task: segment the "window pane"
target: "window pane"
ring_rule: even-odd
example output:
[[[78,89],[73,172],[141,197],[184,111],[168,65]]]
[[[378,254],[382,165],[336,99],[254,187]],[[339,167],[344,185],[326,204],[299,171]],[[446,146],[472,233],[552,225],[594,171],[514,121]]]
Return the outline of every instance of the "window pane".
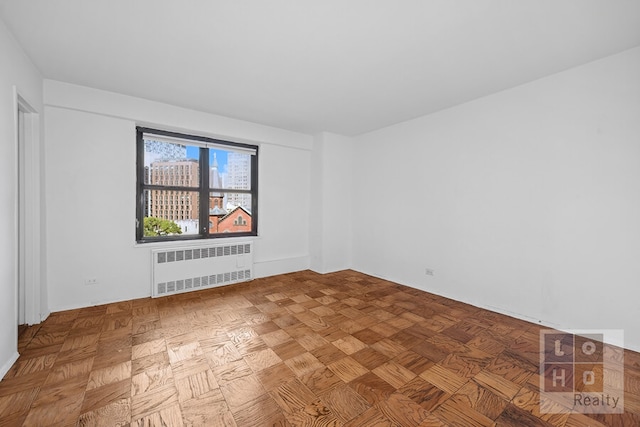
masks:
[[[192,191],[145,190],[144,236],[185,235],[198,234],[199,225],[198,214],[199,204],[197,192]]]
[[[252,231],[251,194],[218,192],[211,192],[209,200],[209,226],[210,234],[248,232]]]
[[[210,149],[209,153],[211,169],[210,174],[210,188],[239,189],[247,190],[251,189],[251,156],[250,154],[218,149]]]
[[[156,141],[151,139],[144,139],[144,152],[145,184],[165,185],[191,187],[198,187],[199,177],[199,151],[198,147],[160,141]]]

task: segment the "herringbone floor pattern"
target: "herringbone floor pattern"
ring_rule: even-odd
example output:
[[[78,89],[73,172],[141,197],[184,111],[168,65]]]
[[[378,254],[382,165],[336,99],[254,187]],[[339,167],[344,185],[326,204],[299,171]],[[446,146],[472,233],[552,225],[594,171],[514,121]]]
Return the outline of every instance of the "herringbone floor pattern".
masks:
[[[19,344],[20,358],[0,383],[0,426],[392,426],[640,426],[640,354],[625,350],[625,414],[615,415],[581,415],[562,409],[556,414],[541,413],[539,402],[539,326],[351,271],[322,275],[308,271],[255,280],[250,283],[156,299],[147,298],[51,314],[46,321],[23,332]]]

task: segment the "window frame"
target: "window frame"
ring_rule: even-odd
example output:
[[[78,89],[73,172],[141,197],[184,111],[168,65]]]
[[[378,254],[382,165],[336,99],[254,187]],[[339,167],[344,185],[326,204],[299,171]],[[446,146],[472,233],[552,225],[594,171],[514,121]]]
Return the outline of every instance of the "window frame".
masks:
[[[258,236],[258,165],[259,147],[255,145],[211,138],[202,136],[181,133],[140,126],[136,126],[136,243],[145,243],[175,241],[187,241],[254,236]],[[198,187],[193,187],[144,183],[145,171],[144,158],[145,152],[144,137],[146,133],[184,140],[186,145],[193,141],[192,146],[199,146],[199,172]],[[198,220],[198,234],[159,236],[144,236],[145,190],[185,191],[197,193],[199,201]],[[251,156],[250,167],[251,171],[250,190],[222,188],[210,188],[210,179],[209,148],[204,146],[206,143],[223,148],[228,146],[231,152],[234,148],[256,151]],[[212,192],[251,194],[251,230],[244,232],[223,233],[209,234],[209,197]]]

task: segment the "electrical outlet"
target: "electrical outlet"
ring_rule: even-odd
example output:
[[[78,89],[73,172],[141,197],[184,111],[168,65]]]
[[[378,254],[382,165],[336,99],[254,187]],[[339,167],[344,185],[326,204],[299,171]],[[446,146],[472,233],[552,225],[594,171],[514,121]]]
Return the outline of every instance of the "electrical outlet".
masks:
[[[425,274],[429,276],[434,276],[434,270],[432,269],[426,268],[425,270]]]
[[[93,285],[97,285],[98,283],[98,279],[96,278],[85,278],[84,283],[84,284],[88,286]]]

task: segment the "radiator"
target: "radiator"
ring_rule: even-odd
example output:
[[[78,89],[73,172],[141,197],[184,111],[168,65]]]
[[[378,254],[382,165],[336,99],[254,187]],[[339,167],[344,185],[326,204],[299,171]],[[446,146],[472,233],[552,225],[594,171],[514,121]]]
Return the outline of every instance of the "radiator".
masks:
[[[157,297],[226,285],[251,280],[253,275],[253,253],[252,242],[245,243],[175,248],[169,249],[152,249],[152,265],[151,269],[152,285],[152,297]]]

